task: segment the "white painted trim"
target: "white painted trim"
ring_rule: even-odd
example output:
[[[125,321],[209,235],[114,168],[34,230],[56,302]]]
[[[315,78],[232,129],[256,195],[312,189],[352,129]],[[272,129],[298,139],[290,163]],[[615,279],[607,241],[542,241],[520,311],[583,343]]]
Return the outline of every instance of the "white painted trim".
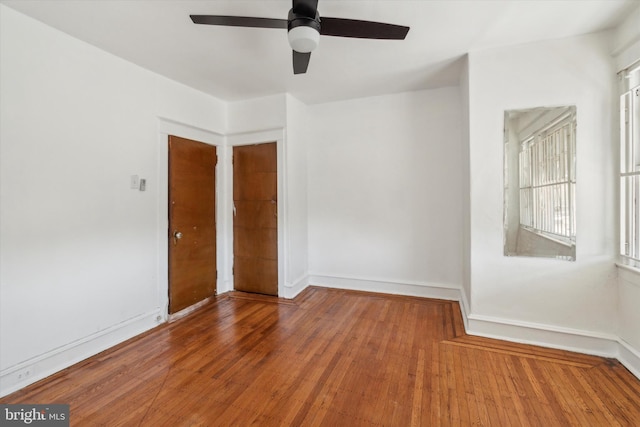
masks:
[[[384,293],[389,294],[403,295],[456,301],[460,301],[461,297],[461,291],[459,287],[441,284],[401,281],[392,281],[368,278],[346,277],[312,274],[309,277],[309,284],[323,287]]]
[[[278,296],[283,297],[287,296],[286,275],[287,268],[288,240],[287,216],[288,208],[286,145],[286,136],[284,127],[251,132],[246,132],[226,135],[226,143],[230,152],[229,156],[232,157],[232,147],[237,146],[276,142],[277,156],[277,183],[278,199],[277,204],[278,224]],[[231,262],[233,266],[233,176],[230,172],[225,189],[225,193],[229,201],[230,229],[231,242],[229,247]],[[233,290],[233,276],[228,284]]]
[[[624,340],[620,338],[618,338],[619,345],[617,359],[634,375],[640,380],[640,353]]]
[[[637,268],[623,263],[621,262],[616,262],[615,265],[619,268],[623,270],[625,270],[635,274],[638,276],[640,276],[640,269]]]
[[[7,395],[101,352],[153,328],[164,320],[163,310],[159,307],[154,310],[140,315],[101,331],[95,333],[8,368],[0,372],[0,397]],[[26,377],[18,378],[18,374],[28,369],[31,373]]]
[[[576,352],[610,358],[615,358],[627,368],[635,376],[640,380],[640,353],[629,344],[616,335],[540,324],[493,317],[474,314],[470,314],[465,325],[467,334],[527,344]]]
[[[470,313],[468,317],[468,334],[509,341],[577,352],[606,357],[616,357],[618,339],[616,335],[535,323],[481,315]]]
[[[227,135],[226,140],[228,145],[233,146],[249,145],[262,143],[266,143],[280,140],[280,141],[284,140],[285,133],[283,128],[276,128],[272,129],[269,129],[257,131],[231,134]]]
[[[287,273],[289,270],[289,262],[288,257],[290,245],[289,246],[288,217],[289,208],[288,199],[288,172],[286,134],[284,129],[280,129],[280,138],[277,139],[277,175],[278,197],[277,210],[278,216],[277,220],[278,230],[278,296],[285,297],[285,287],[287,280]],[[269,134],[277,132],[270,131]]]
[[[309,276],[305,274],[299,277],[295,280],[289,284],[289,283],[286,284],[283,297],[287,299],[292,299],[296,297],[300,293],[309,286]]]
[[[218,192],[216,200],[217,206],[217,230],[223,230],[224,236],[218,236],[217,247],[218,272],[217,293],[220,294],[233,290],[233,204],[232,195],[228,194],[229,188],[232,188],[233,167],[232,164],[232,149],[225,145],[218,147],[218,161],[217,190]]]
[[[470,307],[469,302],[463,288],[460,288],[460,298],[459,302],[463,320],[465,331],[469,331],[469,316],[471,312],[471,308]]]
[[[218,164],[216,168],[216,244],[217,248],[227,248],[230,232],[226,219],[227,203],[219,189],[224,188],[227,177],[226,152],[224,136],[216,131],[205,129],[162,117],[157,117],[158,121],[157,125],[158,135],[157,196],[158,203],[157,210],[157,273],[158,277],[157,290],[158,305],[163,308],[163,321],[168,320],[168,236],[169,219],[168,214],[168,136],[172,135],[197,141],[216,146],[218,157]],[[230,263],[225,251],[216,250],[217,260],[218,280],[216,286],[217,293],[225,292],[225,279],[230,273]]]
[[[191,125],[167,118],[158,116],[158,132],[167,135],[173,135],[206,143],[212,145],[220,146],[224,144],[224,137],[222,134],[210,129],[206,129]]]

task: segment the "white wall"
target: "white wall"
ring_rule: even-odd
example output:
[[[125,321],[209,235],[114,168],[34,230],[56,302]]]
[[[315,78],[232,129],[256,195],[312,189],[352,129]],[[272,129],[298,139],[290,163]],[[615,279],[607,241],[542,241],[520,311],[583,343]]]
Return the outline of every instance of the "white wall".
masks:
[[[461,207],[463,222],[463,242],[461,258],[463,265],[462,296],[461,300],[463,313],[466,315],[472,310],[471,291],[471,250],[470,246],[471,238],[470,224],[471,220],[470,197],[470,133],[469,124],[470,120],[469,101],[469,59],[467,54],[462,60],[462,64],[459,82],[460,99],[462,115],[461,117],[462,151],[462,169],[461,173],[462,185],[462,198]]]
[[[158,177],[160,150],[167,149],[158,138],[158,116],[223,133],[226,126],[226,106],[221,101],[168,80],[108,54],[0,5],[0,123],[0,198],[0,395],[156,325],[156,318],[165,314],[158,275],[161,237],[158,233]],[[128,188],[132,173],[148,180],[146,193]]]
[[[228,103],[228,116],[227,131],[231,134],[235,134],[285,128],[287,123],[287,96],[283,94],[279,94],[265,97],[232,102]]]
[[[491,328],[483,329],[482,321],[572,332],[578,335],[612,337],[616,324],[615,217],[617,210],[615,171],[616,163],[616,134],[615,73],[609,55],[609,38],[607,33],[469,53],[470,90],[471,222],[471,295],[473,302],[472,331],[490,334]],[[577,105],[577,262],[548,259],[503,256],[503,228],[502,163],[503,119],[505,110],[557,105]],[[519,329],[513,339],[527,340]]]
[[[640,320],[640,280],[637,270],[621,267],[619,273],[619,279],[618,284],[619,288],[618,299],[618,303],[619,307],[618,311],[619,317],[618,334],[622,339],[636,350],[640,355],[640,334],[639,330]]]
[[[308,204],[307,192],[308,188],[307,167],[307,141],[310,135],[307,129],[310,118],[306,105],[301,102],[291,95],[287,95],[286,102],[287,125],[286,140],[287,176],[287,228],[288,252],[287,257],[287,279],[284,297],[292,298],[305,288],[308,283]]]
[[[615,61],[617,70],[622,70],[640,59],[640,6],[635,8],[615,30],[613,36],[612,51]]]
[[[463,243],[463,172],[460,93],[456,87],[313,105],[308,108],[312,125],[308,130],[309,232],[309,267],[312,283],[390,292],[421,293],[423,287],[461,288],[463,271],[461,258]]]

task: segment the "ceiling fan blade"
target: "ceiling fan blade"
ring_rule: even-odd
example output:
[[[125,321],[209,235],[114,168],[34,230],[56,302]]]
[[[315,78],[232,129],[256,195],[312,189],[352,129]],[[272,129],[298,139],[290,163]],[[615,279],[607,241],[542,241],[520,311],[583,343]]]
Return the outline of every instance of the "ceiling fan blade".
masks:
[[[314,19],[316,15],[318,3],[318,0],[292,0],[292,9],[295,14],[305,16]]]
[[[410,28],[405,26],[377,22],[339,18],[321,17],[321,30],[319,34],[331,36],[359,38],[376,39],[404,40]]]
[[[287,29],[288,20],[284,19],[265,18],[255,17],[232,16],[212,15],[190,15],[193,23],[197,24],[214,25],[229,26],[248,27],[271,28],[278,28]]]
[[[294,74],[301,74],[306,73],[310,59],[311,53],[301,53],[293,50],[293,64]]]

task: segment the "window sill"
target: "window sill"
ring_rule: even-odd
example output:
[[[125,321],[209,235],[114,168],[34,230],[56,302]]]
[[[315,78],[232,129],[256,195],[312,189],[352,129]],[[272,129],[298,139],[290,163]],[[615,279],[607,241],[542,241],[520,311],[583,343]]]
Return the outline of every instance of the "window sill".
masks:
[[[537,235],[548,240],[563,246],[570,248],[574,247],[575,243],[567,241],[549,234],[534,228],[525,225],[521,225],[521,227],[529,232]]]
[[[640,277],[640,268],[636,267],[620,262],[615,262],[615,265],[619,268],[636,274]]]
[[[640,268],[625,264],[621,262],[616,262],[615,264],[618,269],[619,275],[618,273],[619,284],[622,283],[620,280],[629,285],[634,286],[640,288]]]
[[[626,264],[620,261],[616,261],[616,266],[623,269],[624,270],[630,271],[633,273],[637,273],[639,276],[640,274],[640,268],[636,267],[635,267],[632,265]]]

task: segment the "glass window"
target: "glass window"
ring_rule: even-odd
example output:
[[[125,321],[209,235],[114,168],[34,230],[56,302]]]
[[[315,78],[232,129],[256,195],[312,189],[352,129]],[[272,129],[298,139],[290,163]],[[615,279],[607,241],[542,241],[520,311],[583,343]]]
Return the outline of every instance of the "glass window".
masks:
[[[636,63],[634,67],[621,73],[621,80],[622,94],[620,98],[620,151],[621,155],[620,170],[620,193],[621,215],[620,222],[621,242],[620,253],[628,264],[640,267],[640,137],[640,63]]]

